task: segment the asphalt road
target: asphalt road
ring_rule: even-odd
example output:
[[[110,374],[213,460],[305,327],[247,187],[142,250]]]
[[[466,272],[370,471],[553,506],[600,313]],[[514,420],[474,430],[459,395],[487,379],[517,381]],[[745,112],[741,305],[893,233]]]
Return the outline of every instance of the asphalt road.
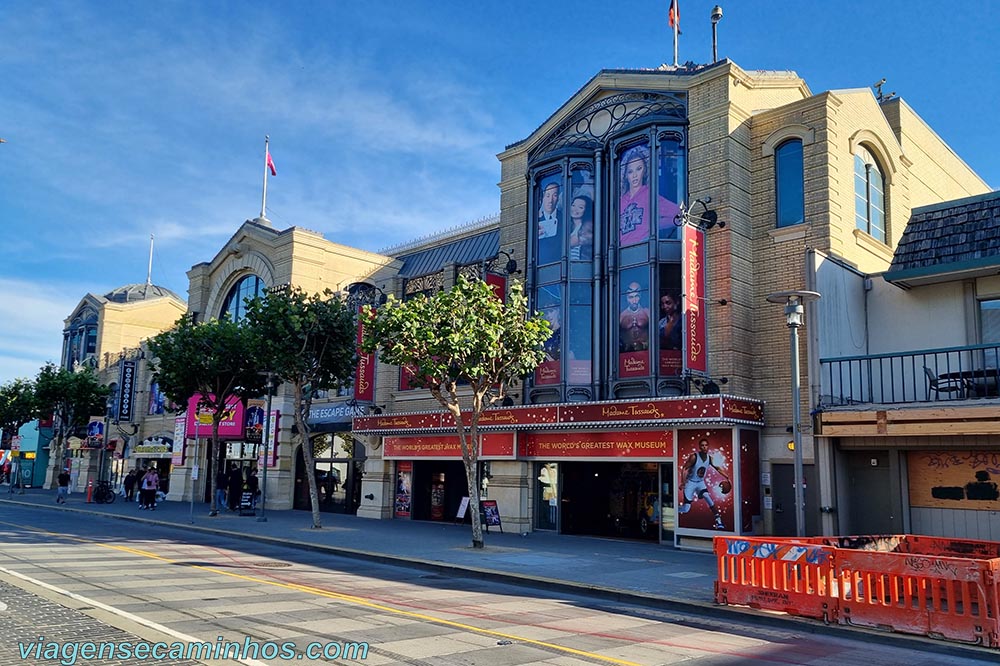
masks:
[[[176,528],[24,507],[0,506],[0,665],[60,663],[60,655],[46,660],[44,647],[95,641],[183,646],[196,641],[207,649],[217,645],[259,646],[256,657],[210,661],[202,652],[197,658],[75,659],[80,664],[308,663],[515,665],[528,664],[773,664],[946,666],[996,662],[910,650],[781,627],[690,615],[518,587],[330,556],[322,553],[220,537]],[[281,653],[273,658],[260,650],[270,640]],[[353,660],[367,644],[367,658]]]

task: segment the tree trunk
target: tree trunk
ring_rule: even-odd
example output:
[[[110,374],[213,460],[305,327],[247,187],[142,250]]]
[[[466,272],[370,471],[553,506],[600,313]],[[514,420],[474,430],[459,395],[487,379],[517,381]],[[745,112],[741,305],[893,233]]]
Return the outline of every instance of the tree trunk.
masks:
[[[312,528],[317,529],[322,528],[317,484],[315,474],[315,463],[312,443],[303,413],[302,400],[303,396],[301,384],[294,384],[295,420],[301,442],[306,477],[309,489],[313,523]]]
[[[215,415],[221,415],[222,410],[216,410],[216,414],[213,415],[212,436],[213,450],[212,455],[214,455],[216,464],[211,466],[209,483],[210,491],[210,516],[214,516],[218,515],[219,509],[216,498],[217,494],[216,480],[219,470],[219,459],[218,450],[219,444],[218,431],[221,418]],[[194,492],[194,485],[192,480],[191,489],[192,495]],[[195,417],[197,424],[198,420],[197,405]],[[208,455],[205,460],[211,460],[211,455]],[[198,462],[193,461],[192,466]]]

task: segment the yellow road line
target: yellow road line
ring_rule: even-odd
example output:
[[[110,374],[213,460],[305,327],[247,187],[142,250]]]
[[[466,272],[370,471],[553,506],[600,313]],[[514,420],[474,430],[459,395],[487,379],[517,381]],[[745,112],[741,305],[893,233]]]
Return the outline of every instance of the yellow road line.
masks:
[[[56,537],[60,537],[132,554],[174,565],[182,565],[191,568],[255,583],[268,585],[328,598],[410,618],[490,636],[503,638],[605,662],[627,666],[642,666],[636,663],[555,644],[483,628],[422,613],[394,608],[359,597],[330,591],[306,585],[269,580],[218,569],[208,566],[191,564],[161,556],[157,554],[125,546],[104,543],[90,539],[51,532],[44,530],[0,521],[0,525],[6,525]]]

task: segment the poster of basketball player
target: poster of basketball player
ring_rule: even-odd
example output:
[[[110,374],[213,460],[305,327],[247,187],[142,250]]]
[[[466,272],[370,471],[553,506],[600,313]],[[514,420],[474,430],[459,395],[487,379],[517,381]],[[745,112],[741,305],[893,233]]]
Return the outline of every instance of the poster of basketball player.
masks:
[[[734,532],[733,455],[732,431],[727,429],[699,429],[695,430],[679,430],[677,442],[678,495],[677,500],[678,528],[711,530],[723,532]]]

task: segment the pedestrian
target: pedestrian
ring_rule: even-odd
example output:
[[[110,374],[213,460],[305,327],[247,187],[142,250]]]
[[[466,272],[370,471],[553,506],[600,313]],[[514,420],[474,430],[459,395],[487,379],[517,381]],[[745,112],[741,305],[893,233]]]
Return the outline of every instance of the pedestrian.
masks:
[[[229,481],[229,476],[224,467],[220,466],[220,468],[216,475],[215,480],[216,487],[215,492],[215,500],[216,510],[220,510],[226,506],[226,494]]]
[[[123,486],[125,494],[124,498],[126,502],[131,502],[134,498],[134,493],[136,482],[136,474],[135,470],[129,470],[123,481]]]
[[[156,510],[156,493],[159,487],[159,478],[155,467],[150,467],[146,474],[142,477],[140,493],[140,509]]]
[[[57,477],[58,488],[56,502],[61,504],[65,504],[68,496],[70,480],[70,474],[64,469]]]

